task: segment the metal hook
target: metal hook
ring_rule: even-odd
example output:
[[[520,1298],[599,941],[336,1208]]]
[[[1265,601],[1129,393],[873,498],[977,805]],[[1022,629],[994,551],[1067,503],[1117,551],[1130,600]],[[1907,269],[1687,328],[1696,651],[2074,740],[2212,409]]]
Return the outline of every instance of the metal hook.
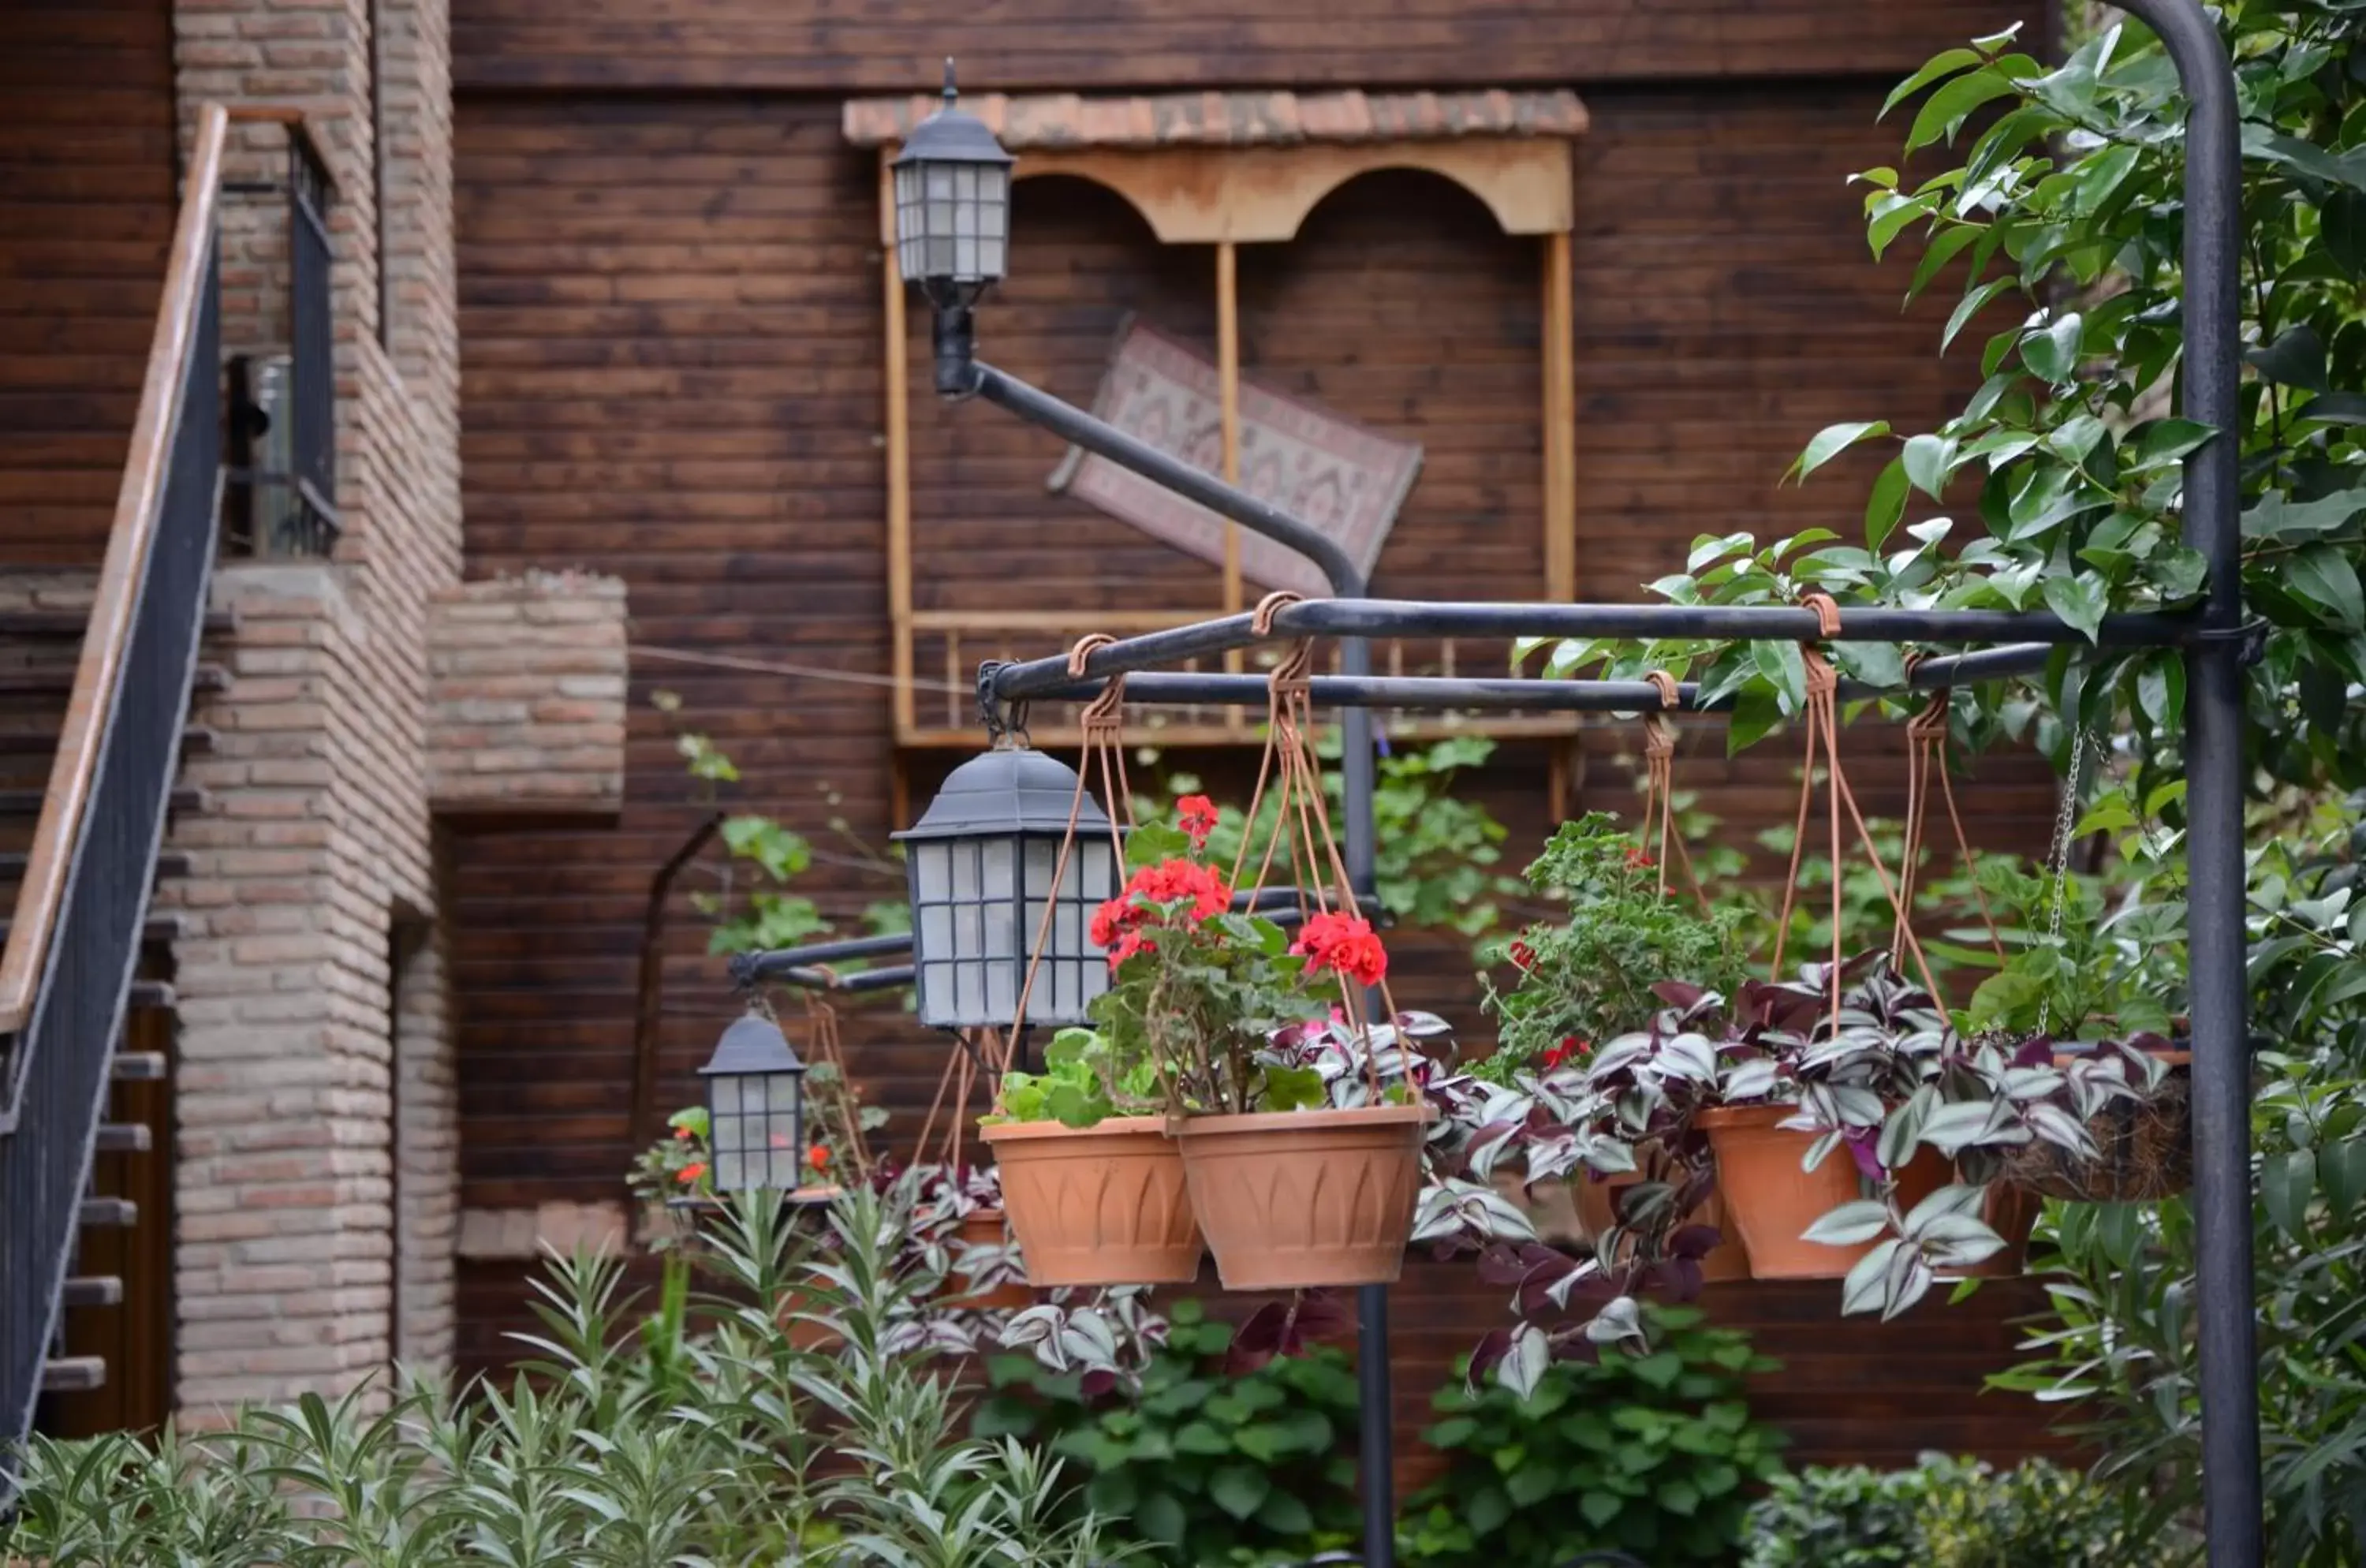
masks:
[[[987,660],[981,663],[976,675],[976,698],[980,718],[995,750],[1031,745],[1027,728],[1028,704],[1024,698],[1008,703],[997,694],[996,685],[998,673],[1008,665],[1007,660]]]

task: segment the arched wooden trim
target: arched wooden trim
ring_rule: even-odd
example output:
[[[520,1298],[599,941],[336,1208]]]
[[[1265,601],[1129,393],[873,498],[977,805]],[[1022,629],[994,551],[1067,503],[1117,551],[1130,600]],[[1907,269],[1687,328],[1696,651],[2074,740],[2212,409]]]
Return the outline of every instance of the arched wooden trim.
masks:
[[[1324,197],[1360,175],[1392,169],[1413,169],[1436,174],[1461,186],[1485,204],[1505,233],[1516,235],[1564,234],[1572,227],[1571,145],[1561,139],[1474,138],[1425,142],[1329,143],[1239,148],[1181,147],[1152,152],[1079,151],[1031,152],[1016,164],[1016,177],[1064,175],[1084,178],[1118,194],[1137,210],[1162,243],[1281,243],[1293,239],[1310,212]]]

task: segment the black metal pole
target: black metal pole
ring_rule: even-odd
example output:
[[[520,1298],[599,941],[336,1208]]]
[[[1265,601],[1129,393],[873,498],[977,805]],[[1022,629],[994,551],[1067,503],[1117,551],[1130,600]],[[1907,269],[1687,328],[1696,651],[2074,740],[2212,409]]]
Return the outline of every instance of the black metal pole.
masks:
[[[2264,1555],[2256,1359],[2245,913],[2242,612],[2238,468],[2241,199],[2240,129],[2236,78],[2214,21],[2196,0],[2122,0],[2160,36],[2189,98],[2184,174],[2182,413],[2219,433],[2185,460],[2182,536],[2209,564],[2203,639],[2187,646],[2186,760],[2189,880],[2188,907],[2194,1122],[2197,1325],[2206,1556],[2211,1568],[2258,1568]]]
[[[941,324],[935,335],[937,388],[945,397],[979,397],[1300,554],[1319,566],[1338,599],[1361,599],[1368,590],[1363,573],[1341,546],[1309,524],[1133,437],[1099,419],[975,358],[975,336],[964,310],[961,321]],[[1386,1287],[1364,1287],[1358,1291],[1359,1445],[1366,1568],[1393,1568],[1393,1529],[1391,1384],[1388,1356],[1388,1305]],[[1373,813],[1374,754],[1370,711],[1351,707],[1342,716],[1343,852],[1348,875],[1360,901],[1373,900],[1376,836]],[[1351,677],[1369,674],[1369,648],[1359,636],[1341,641],[1342,671]]]

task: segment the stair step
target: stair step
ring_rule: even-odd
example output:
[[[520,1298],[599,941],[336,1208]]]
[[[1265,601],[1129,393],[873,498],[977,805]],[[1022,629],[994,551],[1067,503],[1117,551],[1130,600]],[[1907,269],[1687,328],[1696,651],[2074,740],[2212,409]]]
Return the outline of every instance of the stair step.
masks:
[[[168,942],[178,938],[185,929],[183,917],[175,913],[150,914],[142,922],[141,942],[148,943]],[[13,926],[13,919],[0,919],[0,942],[5,942]]]
[[[111,1073],[115,1081],[161,1081],[168,1076],[169,1066],[165,1055],[161,1052],[119,1052],[111,1058]]]
[[[176,1004],[176,993],[169,983],[152,980],[134,980],[130,988],[128,1000],[132,1008],[161,1009],[169,1010]]]
[[[72,1393],[93,1392],[103,1388],[106,1383],[106,1362],[103,1357],[89,1356],[49,1359],[43,1363],[41,1387],[45,1393]]]
[[[86,629],[89,617],[88,611],[68,610],[18,610],[0,613],[0,636],[23,637],[72,639],[79,643]],[[234,634],[240,626],[236,614],[229,611],[211,611],[205,616],[204,632],[208,637]]]
[[[62,1305],[68,1307],[101,1307],[120,1305],[124,1295],[123,1280],[118,1276],[93,1276],[89,1277],[71,1277],[64,1281],[62,1295]]]
[[[49,730],[21,731],[0,731],[0,756],[40,756],[51,754],[56,749],[56,735]],[[184,728],[181,752],[185,756],[211,754],[217,747],[217,732],[205,726],[190,726]]]
[[[75,676],[74,667],[62,664],[0,671],[0,696],[65,695],[72,691]],[[219,665],[199,664],[193,672],[192,693],[209,693],[226,690],[230,683],[229,672]]]
[[[0,788],[0,817],[21,817],[37,816],[41,808],[44,791],[37,788]],[[207,807],[208,798],[203,790],[190,786],[178,786],[172,791],[168,808],[175,813],[202,812]]]
[[[130,1200],[110,1197],[84,1198],[80,1203],[79,1223],[83,1228],[129,1228],[137,1223],[139,1206]]]
[[[108,1122],[98,1126],[94,1146],[100,1153],[141,1154],[151,1152],[152,1147],[152,1129],[148,1124],[141,1122],[121,1123]]]
[[[191,860],[186,852],[165,851],[159,853],[156,874],[159,879],[188,876],[191,869]],[[24,852],[0,852],[0,883],[21,879],[27,868],[28,857]]]

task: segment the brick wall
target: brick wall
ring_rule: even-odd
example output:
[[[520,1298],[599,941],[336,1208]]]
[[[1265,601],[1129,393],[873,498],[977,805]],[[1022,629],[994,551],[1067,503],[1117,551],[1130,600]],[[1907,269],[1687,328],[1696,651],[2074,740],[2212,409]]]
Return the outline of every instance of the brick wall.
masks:
[[[614,577],[535,572],[448,587],[436,593],[430,610],[429,788],[435,810],[451,815],[612,816],[623,807],[628,664],[625,584]]]
[[[212,795],[211,810],[175,828],[192,874],[162,896],[191,917],[179,947],[177,1394],[186,1419],[201,1420],[226,1402],[345,1391],[400,1356],[431,1363],[449,1357],[456,1145],[442,892],[426,771],[427,606],[459,573],[456,372],[451,249],[448,25],[442,0],[179,0],[175,7],[177,87],[184,140],[203,101],[301,107],[332,175],[340,540],[331,561],[225,563],[216,598],[241,616],[225,655],[233,680],[197,714],[220,740],[189,773]],[[284,206],[248,197],[224,226],[225,351],[267,349],[285,343]],[[242,127],[229,175],[275,180],[285,168],[284,131]],[[381,108],[389,129],[382,216],[370,73],[382,57]],[[394,314],[380,340],[378,233],[384,221]],[[397,925],[423,926],[396,980]],[[387,36],[373,48],[373,10]]]

